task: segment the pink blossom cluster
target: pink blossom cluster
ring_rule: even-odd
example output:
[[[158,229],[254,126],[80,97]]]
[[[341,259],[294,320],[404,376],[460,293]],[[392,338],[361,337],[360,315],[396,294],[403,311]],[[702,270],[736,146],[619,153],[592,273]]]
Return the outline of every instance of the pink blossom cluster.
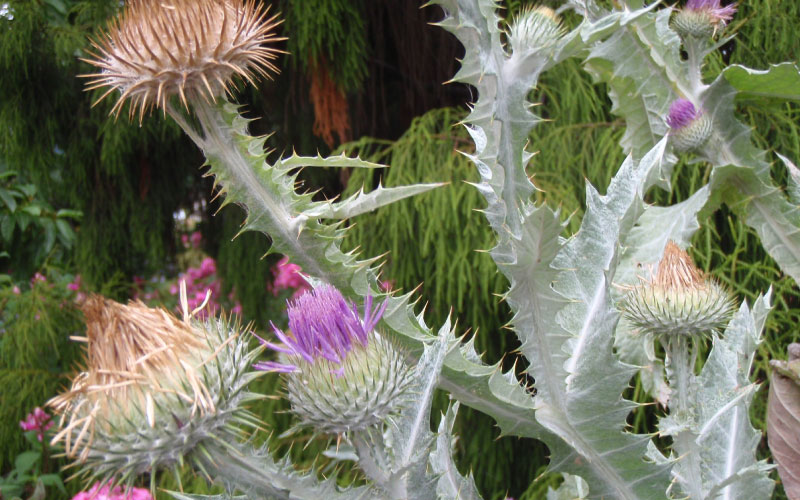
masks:
[[[37,431],[37,439],[41,442],[45,432],[53,426],[54,422],[50,421],[52,417],[39,407],[36,407],[32,412],[27,415],[26,419],[19,423],[21,428],[26,431]]]
[[[211,292],[207,306],[197,314],[199,317],[203,318],[210,314],[215,314],[220,310],[220,305],[216,298],[220,296],[221,292],[221,284],[220,280],[216,278],[216,264],[214,259],[210,257],[204,258],[199,267],[190,267],[186,272],[179,275],[177,282],[170,287],[170,294],[177,295],[180,289],[179,283],[185,280],[187,292],[187,304],[189,309],[193,310],[203,304],[209,291]],[[241,314],[241,306],[237,301],[231,312],[237,314]],[[229,294],[229,299],[233,300],[233,294]]]
[[[201,244],[202,240],[202,234],[198,231],[193,231],[190,236],[185,233],[181,235],[181,242],[185,248],[199,248]]]
[[[71,499],[74,500],[154,500],[149,490],[142,488],[131,488],[126,492],[121,486],[117,486],[112,489],[108,484],[101,485],[99,482],[94,484],[89,491],[80,492]]]
[[[300,273],[302,270],[300,266],[296,264],[290,263],[288,257],[283,257],[273,269],[274,279],[272,285],[272,293],[277,296],[279,291],[294,289],[293,298],[296,298],[311,287],[309,285]]]

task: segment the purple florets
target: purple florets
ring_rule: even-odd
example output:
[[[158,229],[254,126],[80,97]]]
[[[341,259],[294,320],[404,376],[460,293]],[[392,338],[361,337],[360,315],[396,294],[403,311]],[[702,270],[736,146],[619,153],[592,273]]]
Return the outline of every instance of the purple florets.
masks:
[[[694,105],[688,100],[680,98],[673,102],[670,106],[669,112],[666,121],[671,129],[679,129],[685,127],[694,121],[699,115],[699,114]]]
[[[720,0],[689,0],[686,4],[685,9],[698,12],[702,11],[706,13],[714,19],[714,21],[724,24],[732,19],[737,9],[735,5],[729,5],[722,7],[720,4]]]
[[[372,310],[372,297],[368,296],[365,300],[363,317],[360,317],[356,305],[346,300],[334,286],[324,285],[302,295],[293,301],[288,302],[289,336],[272,324],[275,335],[283,344],[277,345],[259,338],[260,342],[268,348],[288,355],[298,361],[300,357],[308,363],[314,363],[317,359],[322,358],[336,364],[341,364],[350,350],[357,346],[367,347],[369,335],[377,324],[386,307],[386,302]],[[253,368],[266,371],[289,372],[301,371],[298,365],[267,361],[256,363]]]

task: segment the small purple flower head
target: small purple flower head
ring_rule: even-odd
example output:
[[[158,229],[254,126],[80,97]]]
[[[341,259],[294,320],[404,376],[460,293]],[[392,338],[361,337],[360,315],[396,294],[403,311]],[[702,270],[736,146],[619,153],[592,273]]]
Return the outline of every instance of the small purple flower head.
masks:
[[[688,99],[679,98],[671,104],[666,121],[670,129],[670,134],[674,146],[680,151],[689,151],[698,149],[706,143],[711,135],[712,131],[712,124],[710,119],[702,110],[698,110]]]
[[[702,39],[711,37],[731,20],[736,11],[736,5],[721,6],[720,0],[688,0],[684,8],[677,11],[672,23],[673,28],[686,40],[687,37]]]
[[[687,126],[698,117],[699,114],[694,105],[688,99],[679,98],[673,102],[670,106],[669,112],[666,121],[671,129],[679,129]]]
[[[349,303],[335,287],[324,285],[318,288],[303,294],[293,301],[288,302],[289,329],[292,335],[287,335],[272,324],[276,336],[283,344],[279,345],[260,339],[262,344],[275,351],[286,354],[298,361],[303,360],[308,363],[313,363],[318,359],[325,359],[336,365],[342,365],[347,354],[356,346],[367,347],[369,335],[376,326],[386,307],[386,303],[372,310],[372,296],[365,299],[363,318],[359,316],[358,310],[354,303]],[[295,372],[301,370],[297,365],[272,362],[256,363],[255,368],[268,371]]]
[[[386,307],[386,302],[374,308],[372,297],[366,297],[362,314],[354,304],[346,300],[336,288],[324,284],[288,303],[289,332],[285,333],[273,325],[273,330],[281,344],[276,344],[260,339],[263,345],[281,354],[281,360],[260,362],[254,365],[256,369],[284,373],[287,386],[287,394],[293,411],[300,419],[301,425],[310,426],[321,432],[339,434],[363,429],[381,423],[393,413],[405,399],[414,379],[414,371],[408,367],[402,354],[375,329]]]
[[[731,20],[737,9],[735,4],[725,6],[721,6],[720,0],[688,0],[684,9],[696,12],[702,12],[709,15],[716,23],[724,25]]]

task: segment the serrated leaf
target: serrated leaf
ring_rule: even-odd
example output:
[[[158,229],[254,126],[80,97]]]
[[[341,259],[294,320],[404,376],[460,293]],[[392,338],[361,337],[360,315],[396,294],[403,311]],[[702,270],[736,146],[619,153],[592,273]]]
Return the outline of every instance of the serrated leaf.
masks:
[[[723,198],[728,205],[744,214],[746,223],[756,231],[764,248],[784,272],[800,284],[800,211],[796,205],[789,202],[779,188],[765,183],[752,168],[729,165],[714,169],[710,182],[712,190],[724,190]]]
[[[633,152],[635,158],[639,158],[661,140],[668,130],[665,120],[670,104],[676,97],[675,84],[686,87],[685,67],[680,56],[681,41],[669,25],[671,9],[663,9],[641,16],[617,31],[606,40],[592,48],[586,60],[586,67],[597,79],[609,85],[609,95],[612,101],[612,111],[626,121],[626,131],[620,142],[625,153]]]
[[[739,92],[738,97],[764,97],[794,100],[800,100],[800,68],[795,63],[787,62],[772,66],[766,70],[756,70],[740,65],[730,65],[722,73],[727,81]]]
[[[357,193],[343,201],[318,203],[312,208],[303,212],[304,216],[334,219],[346,219],[372,211],[378,208],[415,195],[420,194],[445,185],[445,183],[433,183],[429,184],[418,184],[405,186],[385,188],[381,185],[368,193],[364,193],[363,188]]]
[[[436,498],[436,480],[427,474],[429,458],[435,437],[430,430],[430,411],[434,393],[437,387],[440,373],[448,352],[456,347],[456,341],[448,319],[440,329],[436,340],[430,345],[426,345],[415,371],[414,386],[408,390],[415,392],[415,398],[403,408],[400,415],[391,421],[386,439],[391,445],[393,459],[392,473],[387,482],[391,484],[390,491],[402,498]]]
[[[787,170],[787,195],[790,202],[796,205],[800,205],[800,171],[793,162],[783,155],[776,153],[776,154],[783,163]]]
[[[744,302],[722,335],[713,338],[713,346],[693,389],[693,395],[696,399],[696,425],[693,430],[700,457],[704,491],[708,494],[707,498],[769,499],[774,485],[768,476],[771,466],[764,461],[756,461],[756,451],[762,435],[750,423],[748,408],[757,387],[749,379],[754,356],[761,337],[766,317],[770,309],[770,291],[764,296],[759,296],[751,309]]]
[[[348,157],[344,152],[337,156],[333,156],[323,157],[319,155],[315,157],[306,157],[297,155],[296,153],[289,157],[279,160],[278,164],[281,168],[294,169],[292,168],[312,167],[349,168],[349,167],[362,168],[386,168],[386,165],[379,164],[362,160],[356,156],[356,158]]]
[[[459,406],[458,401],[447,410],[440,423],[436,439],[435,447],[430,457],[430,463],[434,473],[439,476],[436,490],[437,498],[447,500],[477,500],[481,498],[471,475],[465,478],[459,473],[453,460],[454,448],[456,443],[456,439],[452,432]]]

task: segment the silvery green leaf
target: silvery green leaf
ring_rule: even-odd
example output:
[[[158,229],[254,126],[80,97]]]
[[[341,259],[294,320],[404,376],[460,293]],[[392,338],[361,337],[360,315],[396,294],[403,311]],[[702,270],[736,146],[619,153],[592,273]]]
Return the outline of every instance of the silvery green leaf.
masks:
[[[761,439],[761,433],[756,431],[750,422],[748,408],[757,386],[750,381],[750,374],[756,349],[762,338],[763,327],[770,308],[770,291],[764,296],[759,296],[751,310],[745,302],[733,318],[722,336],[714,338],[711,351],[698,378],[696,387],[697,413],[696,439],[702,464],[703,490],[709,493],[707,498],[770,499],[774,484],[767,475],[773,466],[756,459],[756,449]]]
[[[546,500],[578,500],[587,498],[589,492],[589,488],[585,481],[580,477],[569,474],[563,474],[564,478],[564,482],[555,490],[549,487],[548,490]]]
[[[364,193],[363,188],[358,192],[345,200],[334,202],[323,202],[315,203],[313,207],[303,212],[303,216],[333,219],[345,219],[369,212],[381,207],[395,202],[445,185],[445,183],[432,183],[386,188],[380,185],[368,193]]]
[[[786,157],[777,153],[775,154],[780,158],[787,170],[788,175],[787,178],[787,194],[790,202],[796,205],[800,205],[800,169],[797,168],[795,164]]]
[[[295,153],[288,157],[279,160],[276,166],[285,169],[308,167],[343,168],[348,168],[352,167],[359,168],[386,168],[386,165],[379,164],[362,160],[358,157],[354,158],[346,156],[343,151],[340,155],[334,156],[323,157],[319,155],[315,157],[308,157],[300,156]],[[255,149],[252,153],[257,154],[261,153],[260,149]]]
[[[458,401],[450,407],[442,418],[437,433],[435,447],[430,456],[430,464],[434,472],[438,477],[436,493],[438,499],[447,500],[477,500],[481,498],[478,492],[471,474],[465,477],[459,473],[453,460],[454,448],[457,439],[452,433],[459,406]]]
[[[728,205],[744,214],[746,223],[756,231],[765,249],[786,274],[790,275],[796,282],[800,282],[800,211],[797,205],[790,202],[778,187],[765,183],[753,168],[730,165],[714,169],[710,182],[712,190],[720,190],[722,197]]]
[[[727,81],[737,90],[740,97],[764,97],[795,100],[800,100],[800,68],[794,63],[786,62],[772,66],[766,70],[756,70],[740,65],[731,65],[724,69],[722,73]]]
[[[609,95],[612,101],[612,111],[626,121],[626,131],[620,143],[626,153],[633,152],[635,158],[639,158],[661,140],[668,130],[665,119],[671,103],[677,96],[674,87],[683,88],[689,94],[685,66],[680,56],[681,41],[669,25],[671,9],[662,9],[655,12],[650,12],[625,25],[606,40],[592,48],[586,60],[586,67],[597,79],[609,85]]]
[[[380,485],[389,492],[391,498],[399,499],[406,498],[436,498],[437,478],[430,476],[427,471],[428,463],[435,437],[430,428],[430,413],[432,400],[447,353],[456,347],[456,340],[448,320],[440,329],[437,339],[431,344],[426,346],[417,366],[414,384],[410,390],[415,394],[415,398],[402,408],[400,415],[391,419],[386,435],[386,443],[392,455],[392,471],[385,484]]]

